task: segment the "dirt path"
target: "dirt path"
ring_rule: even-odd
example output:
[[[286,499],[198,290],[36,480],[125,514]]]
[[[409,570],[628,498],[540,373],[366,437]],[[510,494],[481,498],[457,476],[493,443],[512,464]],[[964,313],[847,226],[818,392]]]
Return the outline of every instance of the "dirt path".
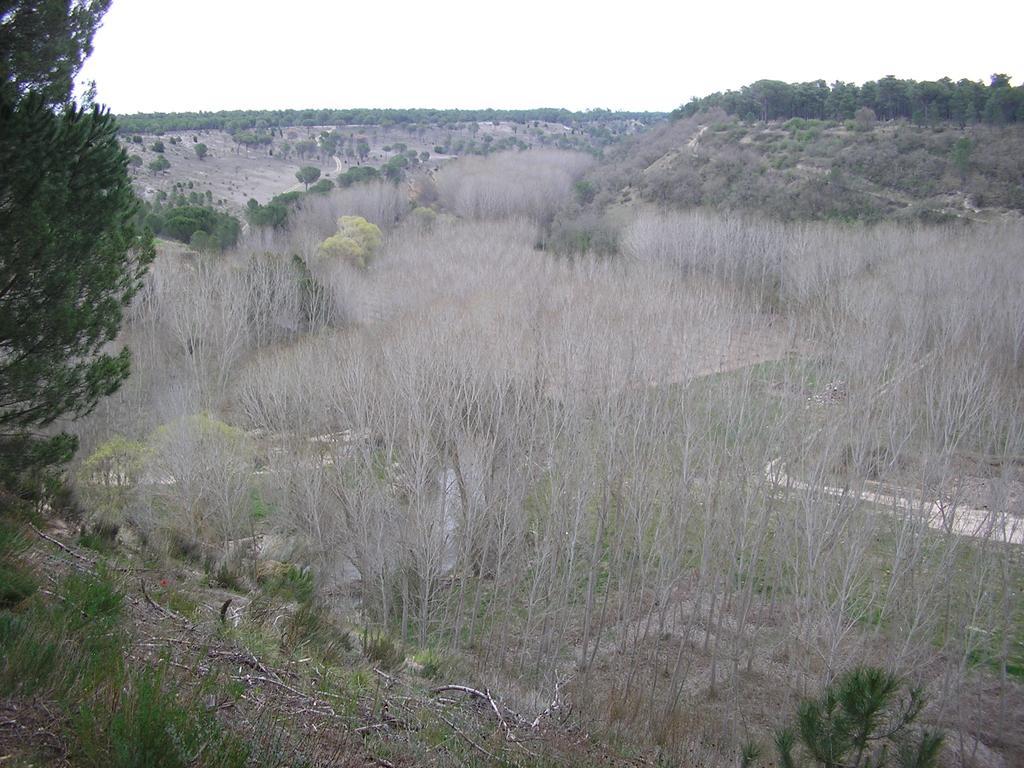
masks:
[[[697,156],[700,138],[706,131],[708,126],[701,126],[697,132],[691,137],[687,144],[687,146],[693,156]]]
[[[1001,543],[1024,544],[1024,519],[1006,512],[966,507],[949,502],[920,499],[899,488],[888,488],[879,484],[876,490],[863,490],[857,496],[860,500],[886,508],[893,514],[904,511],[920,516],[930,528],[961,536],[991,540]],[[785,465],[780,458],[768,463],[765,469],[766,476],[779,487],[783,486],[797,490],[810,490],[811,485],[787,474]],[[822,486],[819,490],[826,495],[838,497],[851,495],[850,489],[827,486]]]

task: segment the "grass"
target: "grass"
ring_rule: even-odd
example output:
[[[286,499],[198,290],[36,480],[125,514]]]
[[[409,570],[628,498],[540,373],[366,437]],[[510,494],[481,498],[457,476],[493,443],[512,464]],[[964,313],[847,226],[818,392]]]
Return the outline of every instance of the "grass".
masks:
[[[289,601],[305,604],[311,603],[314,595],[314,581],[312,571],[308,568],[302,568],[292,565],[277,571],[261,580],[261,588],[266,595]]]
[[[397,669],[404,663],[405,657],[404,652],[398,643],[385,633],[377,630],[372,631],[367,629],[362,633],[362,648],[364,656],[371,662],[385,671],[392,671]]]
[[[215,573],[209,575],[207,579],[207,583],[212,586],[230,590],[239,594],[243,594],[247,591],[244,586],[239,575],[231,569],[227,563],[222,563]]]
[[[214,766],[218,768],[243,768],[250,757],[250,747],[225,731],[210,714],[196,706],[183,704],[169,689],[165,665],[153,669],[146,668],[128,673],[124,683],[109,706],[83,707],[72,721],[77,743],[74,755],[81,765],[108,768],[185,768],[192,765]]]
[[[19,564],[16,558],[28,548],[28,542],[20,528],[12,520],[0,519],[0,610],[14,608],[33,594],[37,588],[35,580],[24,567]]]
[[[17,606],[33,594],[37,588],[35,580],[23,569],[12,564],[0,563],[0,610],[13,608]]]
[[[282,647],[295,655],[314,655],[326,663],[337,664],[352,648],[351,635],[349,631],[344,631],[332,623],[321,609],[309,603],[302,603],[296,611],[287,619],[282,637]]]
[[[101,554],[111,554],[115,548],[115,538],[109,534],[107,530],[91,530],[82,534],[77,541],[79,545]]]
[[[87,768],[184,768],[198,765],[219,768],[240,768],[244,766],[299,765],[292,758],[282,759],[280,750],[256,752],[247,740],[230,731],[199,703],[197,691],[178,691],[167,662],[152,666],[134,660],[128,652],[129,630],[125,620],[125,597],[119,575],[100,565],[95,571],[69,573],[45,591],[24,589],[18,603],[0,606],[0,698],[45,702],[52,729],[60,735],[69,763]],[[0,525],[0,574],[19,573],[11,553],[24,549],[23,539],[5,522]],[[14,765],[46,763],[39,744],[26,743],[4,758]],[[208,681],[217,697],[237,700],[245,689],[213,674]],[[196,604],[175,591],[166,594],[167,603],[184,614],[196,609]],[[257,735],[263,739],[277,727],[269,722]]]

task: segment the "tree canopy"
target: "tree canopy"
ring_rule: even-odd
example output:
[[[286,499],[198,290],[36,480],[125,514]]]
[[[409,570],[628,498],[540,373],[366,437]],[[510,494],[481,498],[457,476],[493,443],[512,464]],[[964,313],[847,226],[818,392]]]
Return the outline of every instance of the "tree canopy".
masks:
[[[382,234],[379,228],[362,217],[356,216],[342,216],[338,221],[338,232],[322,242],[319,248],[320,257],[345,261],[359,268],[366,268],[374,256],[382,241]]]
[[[32,92],[47,105],[63,104],[70,99],[74,78],[86,57],[90,54],[92,37],[112,0],[8,0],[0,4],[0,91],[8,104]]]
[[[21,470],[68,458],[76,443],[66,435],[39,441],[37,431],[62,417],[80,416],[90,411],[100,398],[115,391],[130,371],[128,350],[113,352],[106,348],[119,331],[123,310],[137,290],[154,251],[151,238],[136,231],[133,219],[138,205],[128,173],[128,158],[117,142],[115,118],[100,107],[81,108],[68,101],[71,83],[106,3],[43,3],[20,3],[2,16],[3,81],[0,85],[0,259],[0,462],[7,482]],[[58,19],[61,7],[68,16]]]
[[[310,184],[317,181],[322,173],[319,168],[312,166],[303,166],[297,171],[295,175],[298,180],[304,184],[306,189],[308,190]]]
[[[954,82],[949,77],[934,81],[917,81],[890,76],[860,85],[838,81],[829,85],[823,80],[800,83],[788,83],[772,80],[760,80],[737,90],[731,90],[693,99],[673,112],[672,117],[689,117],[704,109],[718,108],[746,120],[784,120],[792,118],[845,120],[853,118],[858,109],[869,108],[881,119],[908,119],[916,122],[951,121],[964,125],[978,119],[997,124],[1024,121],[1024,86],[1011,87],[1009,75],[993,74],[989,85],[965,79]]]

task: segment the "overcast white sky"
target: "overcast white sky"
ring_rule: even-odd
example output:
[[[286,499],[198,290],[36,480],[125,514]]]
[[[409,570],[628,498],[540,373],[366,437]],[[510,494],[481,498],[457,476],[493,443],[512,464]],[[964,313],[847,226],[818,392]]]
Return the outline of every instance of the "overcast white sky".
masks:
[[[901,0],[762,2],[610,0],[432,0],[399,3],[392,0],[114,0],[80,78],[96,80],[99,100],[118,113],[259,108],[429,107],[446,108],[527,108],[544,106],[668,111],[694,96],[740,86],[758,79],[866,81],[890,74],[922,80],[945,76],[987,80],[992,72],[1007,72],[1018,85],[1024,77],[1024,2],[908,2]]]

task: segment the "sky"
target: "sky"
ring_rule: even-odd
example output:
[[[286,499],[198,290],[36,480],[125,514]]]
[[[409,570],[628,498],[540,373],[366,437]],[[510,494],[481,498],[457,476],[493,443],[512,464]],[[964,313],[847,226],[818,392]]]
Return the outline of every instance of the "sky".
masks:
[[[603,0],[509,0],[422,0],[413,3],[378,0],[113,0],[79,80],[96,82],[98,99],[117,113],[244,109],[373,107],[504,108],[563,107],[574,110],[668,111],[696,96],[740,86],[764,78],[795,82],[820,79],[862,82],[889,75],[924,80],[947,76],[988,82],[991,73],[1010,73],[1015,85],[1024,81],[1024,2],[966,2],[886,0],[792,2]]]

